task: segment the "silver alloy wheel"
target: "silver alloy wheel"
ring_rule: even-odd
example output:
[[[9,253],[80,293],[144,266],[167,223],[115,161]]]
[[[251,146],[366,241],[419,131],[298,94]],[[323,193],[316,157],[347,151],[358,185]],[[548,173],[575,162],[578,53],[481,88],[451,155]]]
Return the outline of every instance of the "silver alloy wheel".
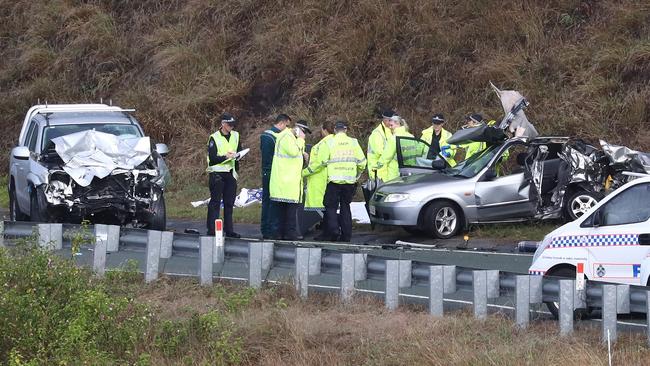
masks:
[[[450,207],[443,207],[436,213],[435,222],[435,227],[438,233],[442,235],[450,235],[455,230],[457,223],[457,217],[455,211]]]
[[[581,217],[584,214],[592,207],[596,205],[598,201],[593,197],[589,195],[585,194],[583,195],[579,195],[574,198],[571,203],[570,208],[573,215],[577,218]]]

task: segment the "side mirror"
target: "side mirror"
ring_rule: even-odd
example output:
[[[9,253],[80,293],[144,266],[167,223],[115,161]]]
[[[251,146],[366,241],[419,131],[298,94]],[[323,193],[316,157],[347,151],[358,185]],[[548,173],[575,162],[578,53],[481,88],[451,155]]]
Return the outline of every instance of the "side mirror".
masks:
[[[15,159],[22,160],[28,160],[30,156],[30,153],[29,149],[25,146],[17,146],[12,149],[12,155]]]
[[[497,176],[496,171],[493,169],[495,168],[489,168],[485,173],[483,176],[483,180],[486,181],[490,181],[494,180]]]
[[[157,143],[155,146],[156,150],[161,156],[165,157],[169,153],[169,149],[167,145],[163,143]]]

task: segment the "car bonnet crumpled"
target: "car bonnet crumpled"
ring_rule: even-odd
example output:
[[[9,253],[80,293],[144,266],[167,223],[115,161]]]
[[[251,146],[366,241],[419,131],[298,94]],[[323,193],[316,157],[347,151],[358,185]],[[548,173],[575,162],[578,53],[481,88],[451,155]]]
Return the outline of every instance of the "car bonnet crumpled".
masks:
[[[613,164],[621,164],[629,167],[632,172],[650,174],[650,153],[645,153],[633,150],[627,147],[610,144],[603,140],[599,140],[603,151]]]
[[[117,169],[132,170],[137,166],[143,163],[151,154],[151,143],[149,137],[121,137],[106,133],[89,130],[63,136],[52,139],[57,153],[64,162],[63,170],[79,185],[85,187],[89,185],[94,177],[103,178],[107,176]]]

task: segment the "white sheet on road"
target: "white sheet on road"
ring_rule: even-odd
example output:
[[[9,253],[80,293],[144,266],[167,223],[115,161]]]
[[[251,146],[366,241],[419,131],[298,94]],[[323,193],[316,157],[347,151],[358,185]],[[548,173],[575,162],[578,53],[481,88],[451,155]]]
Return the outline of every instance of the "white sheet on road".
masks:
[[[63,168],[77,184],[84,187],[88,186],[94,177],[103,178],[107,176],[116,169],[132,170],[146,160],[151,154],[151,143],[149,137],[121,137],[110,134],[92,130],[88,130],[59,137],[52,139],[57,153],[65,164]]]
[[[257,203],[261,203],[262,197],[262,189],[252,189],[242,188],[235,200],[235,207],[245,207]],[[352,220],[358,223],[369,224],[370,220],[364,202],[351,202],[351,208]],[[211,199],[207,198],[208,199],[197,201],[192,201],[191,205],[195,208],[207,205]]]

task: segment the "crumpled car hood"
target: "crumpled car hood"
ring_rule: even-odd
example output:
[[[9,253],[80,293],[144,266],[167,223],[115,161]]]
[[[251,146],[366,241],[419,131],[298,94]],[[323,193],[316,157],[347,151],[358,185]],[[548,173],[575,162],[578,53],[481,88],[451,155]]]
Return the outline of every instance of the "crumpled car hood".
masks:
[[[64,162],[62,169],[80,186],[84,187],[89,186],[94,177],[104,178],[117,169],[132,170],[146,160],[151,154],[151,143],[149,137],[121,137],[110,134],[89,130],[59,137],[52,139],[57,153]],[[157,175],[154,170],[152,175]]]
[[[613,164],[624,164],[628,166],[637,173],[642,173],[643,171],[647,174],[650,174],[650,153],[645,153],[633,150],[627,147],[610,144],[603,140],[599,140],[603,151]]]

